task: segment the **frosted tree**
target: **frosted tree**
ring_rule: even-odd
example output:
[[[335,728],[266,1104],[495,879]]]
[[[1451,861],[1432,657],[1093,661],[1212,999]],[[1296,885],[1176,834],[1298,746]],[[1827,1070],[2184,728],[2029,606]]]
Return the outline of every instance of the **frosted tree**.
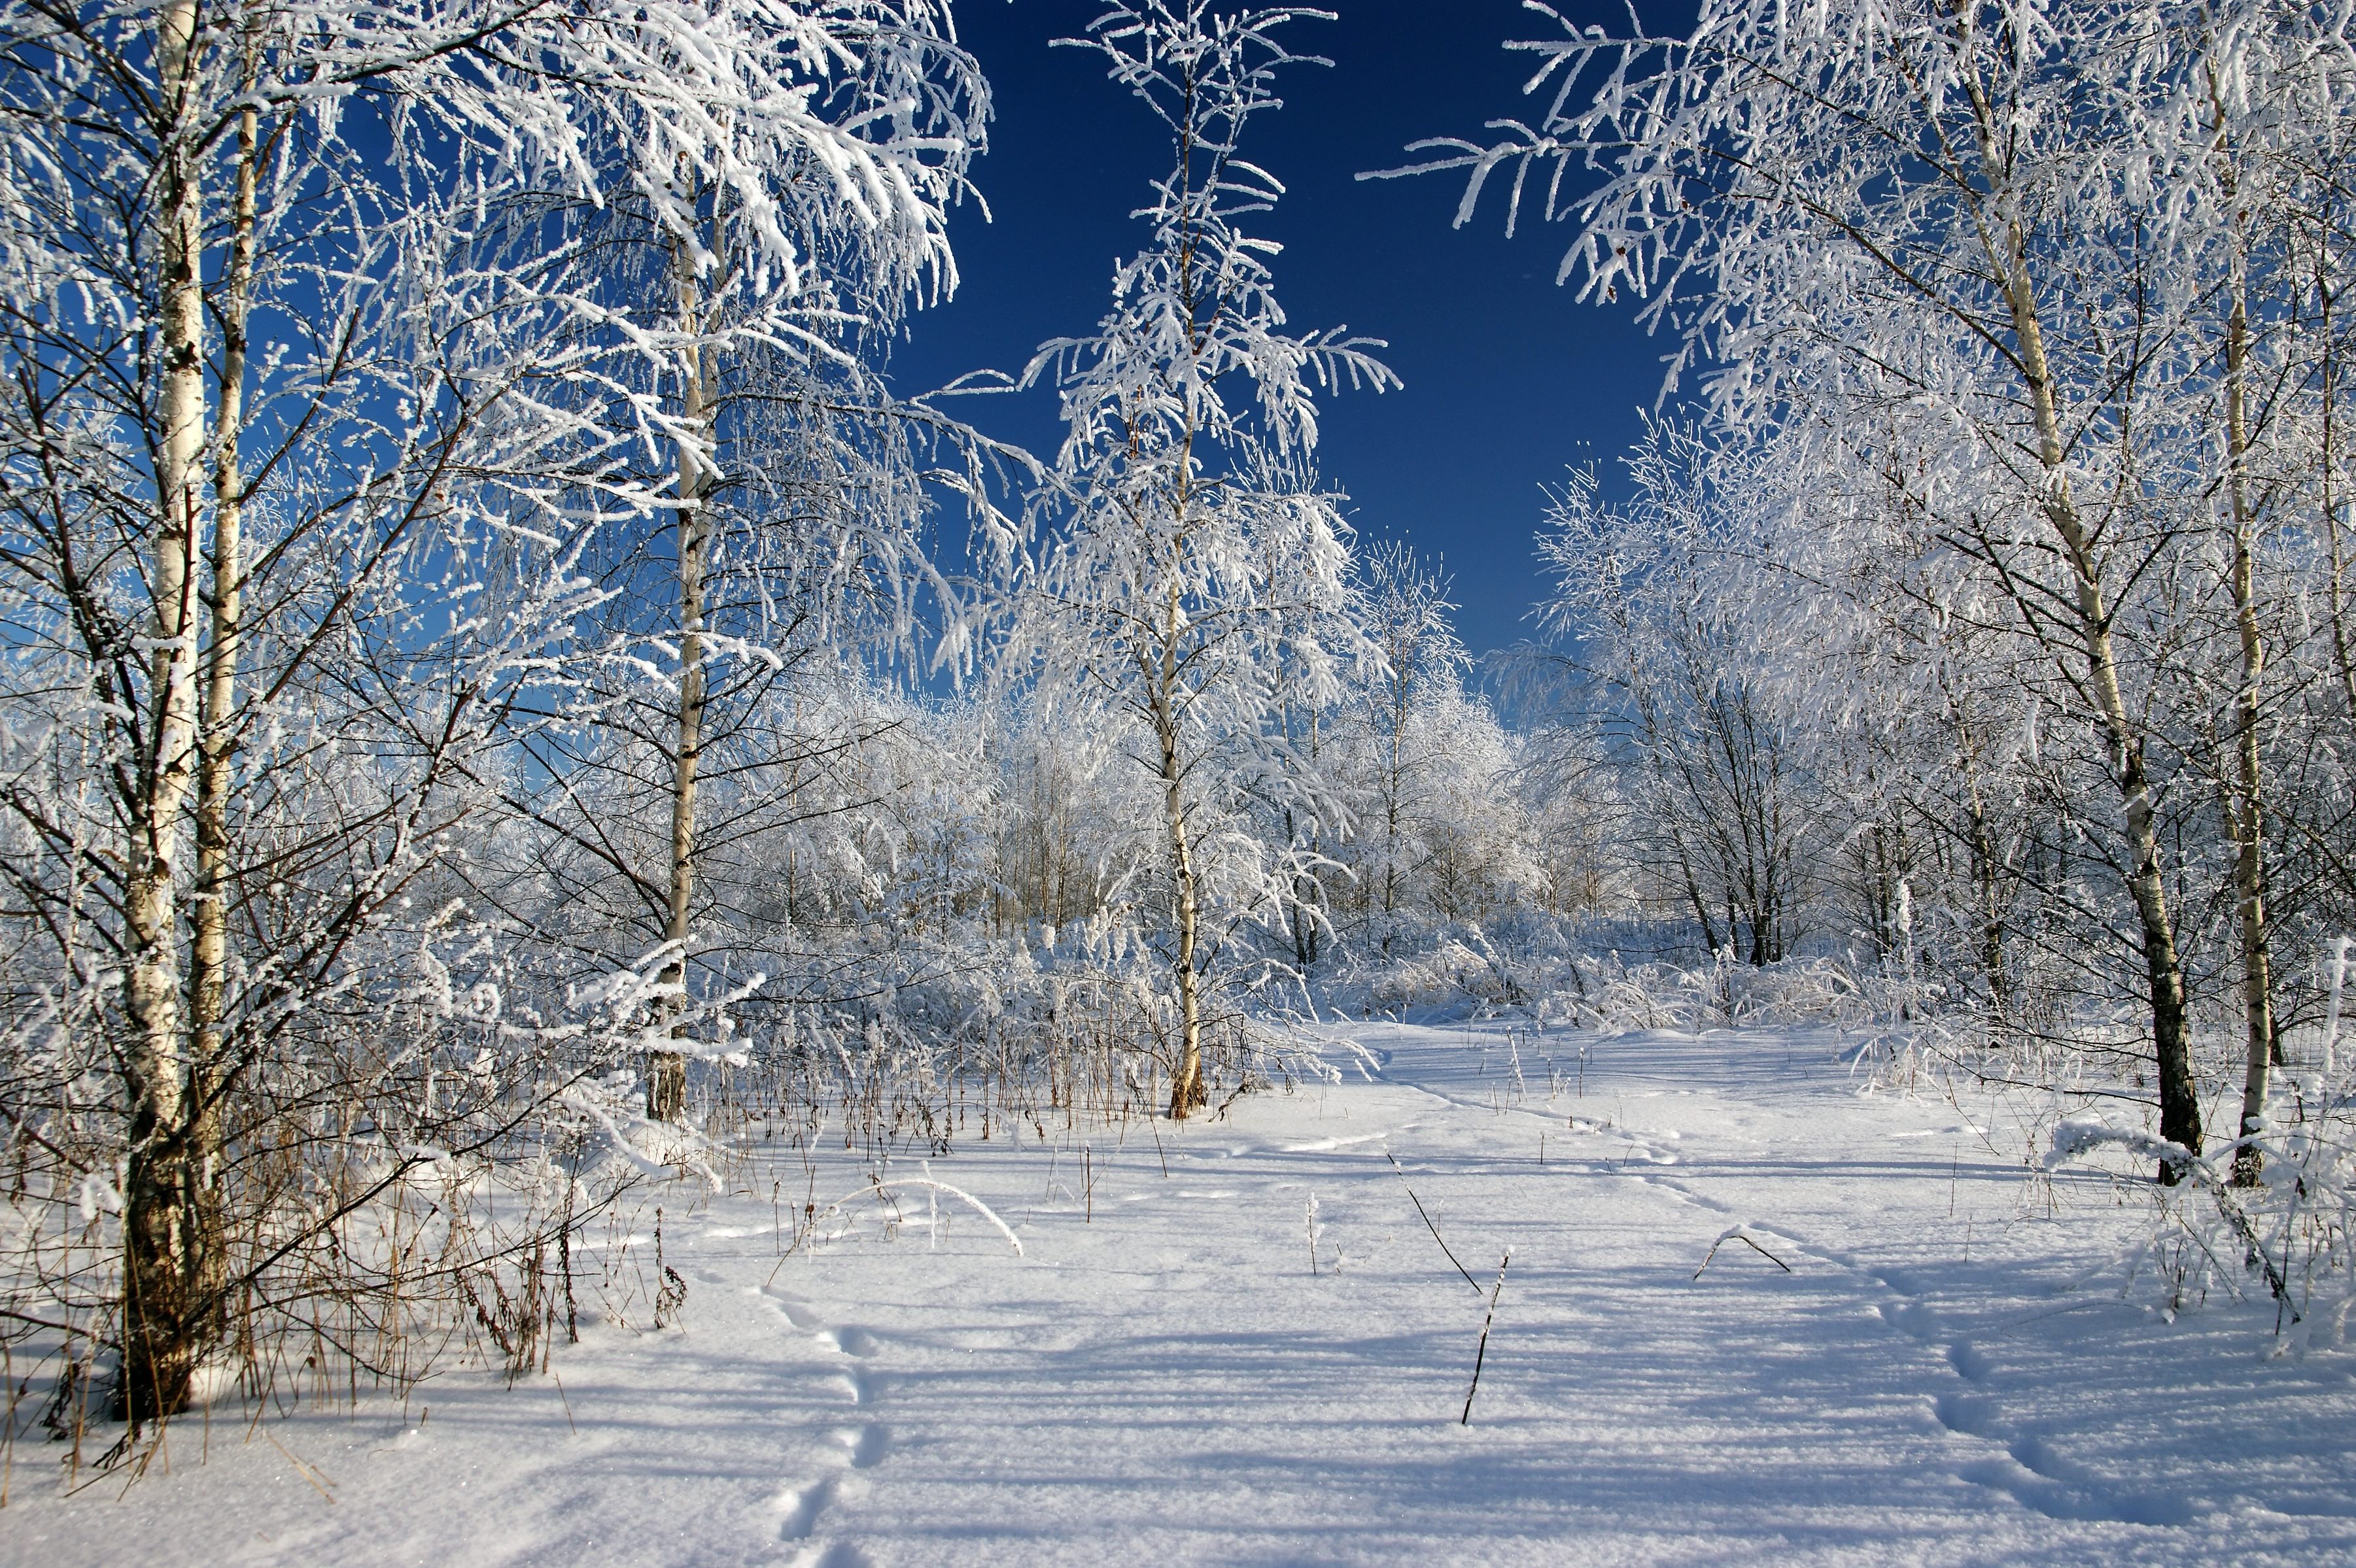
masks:
[[[501,717],[554,627],[582,606],[570,565],[585,535],[646,499],[567,408],[597,376],[564,299],[515,242],[512,170],[545,158],[562,167],[573,136],[563,95],[536,80],[503,84],[485,40],[525,13],[489,7],[203,6],[177,1],[146,8],[12,6],[0,15],[0,265],[5,265],[5,601],[27,679],[8,692],[12,723],[30,724],[72,763],[19,773],[9,802],[33,855],[15,861],[18,890],[105,957],[63,953],[61,997],[81,996],[125,1088],[122,1407],[134,1422],[176,1410],[223,1323],[225,1105],[447,829],[437,797]],[[327,811],[291,801],[337,754],[388,759]],[[247,923],[250,949],[232,951],[232,917]]]
[[[2110,824],[2143,973],[2164,1137],[2196,1154],[2202,1139],[2170,857],[2172,620],[2165,585],[2212,524],[2172,469],[2167,436],[2190,432],[2183,398],[2208,372],[2224,247],[2218,106],[2233,103],[2263,48],[2297,62],[2249,101],[2252,124],[2329,124],[2312,109],[2346,57],[2344,20],[2285,5],[2113,7],[2054,0],[2023,6],[1881,0],[1795,9],[1765,0],[1711,0],[1682,38],[1564,27],[1560,37],[1527,43],[1547,107],[1536,124],[1501,121],[1495,141],[1440,144],[1431,166],[1469,170],[1463,214],[1498,170],[1510,170],[1509,215],[1537,179],[1547,211],[1575,228],[1560,272],[1587,298],[1638,297],[1644,317],[1683,336],[1681,364],[1711,363],[1705,391],[1715,415],[1735,428],[1816,425],[1826,464],[1871,464],[1893,426],[1933,459],[1904,480],[1942,541],[2001,583],[2006,631],[2039,649],[2044,696],[2082,715],[2102,738]]]
[[[1486,701],[1453,683],[1435,684],[1408,713],[1399,754],[1416,765],[1406,773],[1408,818],[1415,827],[1415,856],[1404,866],[1389,919],[1410,909],[1457,928],[1487,926],[1517,908],[1540,890],[1544,875],[1534,851],[1534,827],[1514,786],[1520,770],[1519,747]]]
[[[2346,21],[2270,5],[2198,12],[2191,19],[2183,80],[2159,126],[2194,154],[2182,176],[2184,218],[2169,266],[2214,282],[2208,308],[2194,316],[2211,357],[2190,389],[2197,399],[2187,447],[2208,457],[2188,478],[2218,517],[2232,645],[2218,683],[2231,692],[2215,746],[2240,962],[2245,1064],[2234,1178],[2241,1186],[2258,1183],[2270,1065],[2278,1053],[2274,914],[2267,860],[2277,827],[2269,797],[2268,733],[2299,713],[2270,664],[2308,639],[2281,602],[2296,590],[2281,556],[2308,553],[2317,533],[2330,561],[2339,562],[2340,522],[2333,503],[2334,343],[2329,304],[2339,267],[2310,225],[2340,200],[2326,170],[2344,158],[2345,124],[2356,108],[2356,42]],[[2342,646],[2336,565],[2323,598]]]
[[[1763,615],[1728,582],[1744,531],[1737,500],[1757,480],[1740,455],[1689,432],[1655,427],[1628,461],[1634,496],[1624,508],[1607,504],[1592,474],[1576,474],[1557,493],[1538,549],[1556,586],[1540,612],[1543,627],[1564,642],[1563,665],[1590,691],[1584,721],[1564,738],[1594,748],[1597,762],[1629,773],[1624,797],[1639,810],[1630,830],[1650,840],[1655,875],[1667,875],[1709,949],[1732,948],[1755,965],[1787,956],[1804,895],[1806,857],[1823,827],[1806,743],[1772,680],[1776,617]]]
[[[918,451],[929,437],[963,435],[927,408],[895,401],[879,372],[882,352],[913,304],[947,295],[957,280],[945,225],[986,138],[987,85],[956,38],[944,0],[689,0],[609,19],[593,46],[599,206],[582,212],[581,252],[642,359],[632,418],[661,429],[671,450],[671,529],[638,539],[616,565],[612,651],[585,706],[584,756],[617,773],[634,804],[648,794],[645,761],[655,758],[669,811],[658,868],[563,806],[585,797],[562,793],[549,820],[648,905],[683,1009],[695,940],[698,818],[712,807],[704,774],[770,687],[807,676],[827,685],[838,661],[876,637],[905,643],[922,594],[944,587],[918,543],[927,503]],[[648,1053],[648,1113],[667,1121],[681,1111],[687,1053],[660,1048]],[[649,615],[657,578],[669,578],[671,613]],[[979,477],[970,470],[944,477],[979,497]],[[721,758],[723,778],[758,773]]]
[[[1099,853],[1106,823],[1120,814],[1102,810],[1093,790],[1105,760],[1055,728],[1049,717],[1028,703],[1003,709],[989,743],[996,772],[999,812],[991,856],[998,887],[996,918],[1000,925],[1033,919],[1052,932],[1099,912],[1122,868],[1110,856]]]
[[[1312,782],[1281,755],[1277,670],[1288,659],[1293,691],[1321,701],[1363,646],[1345,633],[1327,633],[1345,590],[1350,539],[1337,496],[1318,486],[1310,462],[1318,432],[1314,391],[1343,382],[1388,387],[1395,379],[1343,331],[1290,334],[1268,265],[1276,247],[1239,226],[1277,201],[1282,187],[1237,151],[1250,121],[1277,107],[1277,71],[1304,62],[1278,37],[1285,26],[1325,14],[1289,5],[1221,15],[1201,0],[1144,0],[1107,9],[1077,43],[1103,53],[1113,79],[1150,109],[1173,137],[1173,165],[1141,213],[1152,238],[1114,274],[1112,306],[1091,336],[1046,344],[1023,379],[1057,387],[1067,428],[1051,492],[1059,525],[1023,570],[1008,657],[1066,722],[1108,728],[1155,788],[1167,952],[1178,1014],[1169,1111],[1182,1118],[1205,1101],[1203,1046],[1208,975],[1225,928],[1239,919],[1269,916],[1297,894],[1292,852],[1258,844],[1238,819],[1247,781],[1307,790]]]
[[[1436,815],[1437,799],[1423,775],[1468,763],[1428,746],[1431,736],[1417,736],[1417,719],[1435,702],[1457,693],[1471,661],[1454,630],[1449,580],[1442,571],[1425,564],[1406,546],[1389,545],[1367,552],[1359,593],[1359,614],[1383,661],[1361,697],[1376,752],[1372,794],[1359,838],[1373,853],[1359,856],[1378,931],[1377,944],[1384,958],[1391,955],[1397,920]]]
[[[227,1211],[230,1176],[311,1124],[275,1116],[270,1094],[390,1096],[411,1080],[389,1068],[326,1088],[317,1075],[371,1050],[388,994],[448,966],[424,952],[445,935],[411,895],[474,896],[483,881],[448,873],[471,849],[507,848],[494,814],[523,763],[506,747],[577,716],[591,652],[572,640],[604,596],[592,568],[660,512],[697,517],[717,466],[709,415],[669,405],[655,383],[739,341],[832,365],[858,302],[947,283],[937,208],[961,178],[971,81],[918,80],[952,50],[938,5],[194,5],[10,7],[0,13],[0,330],[5,601],[11,638],[6,864],[33,941],[59,950],[44,1074],[28,1077],[97,1167],[125,1158],[120,1403],[134,1422],[170,1414],[223,1339],[225,1297],[347,1215]],[[802,315],[617,314],[600,233],[580,212],[632,207],[670,215],[691,289],[792,301]],[[117,1072],[121,1103],[90,1103],[78,1085]],[[406,1156],[370,1174],[355,1204],[414,1167]],[[669,451],[673,473],[639,473],[637,454]]]

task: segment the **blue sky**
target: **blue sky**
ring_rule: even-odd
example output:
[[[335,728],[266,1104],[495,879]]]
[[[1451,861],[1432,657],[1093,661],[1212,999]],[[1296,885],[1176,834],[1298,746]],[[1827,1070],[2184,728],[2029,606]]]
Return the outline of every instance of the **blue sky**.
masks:
[[[1485,120],[1538,112],[1519,91],[1528,59],[1501,48],[1506,38],[1539,36],[1551,25],[1512,0],[1326,0],[1340,20],[1290,26],[1291,47],[1335,62],[1292,71],[1282,112],[1256,121],[1244,154],[1285,182],[1289,196],[1256,229],[1285,245],[1275,264],[1279,295],[1297,328],[1340,325],[1390,342],[1384,357],[1407,382],[1400,392],[1344,394],[1326,405],[1320,454],[1325,475],[1353,496],[1354,520],[1365,539],[1403,538],[1453,572],[1463,636],[1476,654],[1530,635],[1525,613],[1543,592],[1531,547],[1545,501],[1538,487],[1578,462],[1614,468],[1659,389],[1667,344],[1635,328],[1628,305],[1582,305],[1552,282],[1566,236],[1560,226],[1528,222],[1509,240],[1494,193],[1470,225],[1451,229],[1462,187],[1454,176],[1360,182],[1357,173],[1407,163],[1406,144],[1429,135],[1479,136]],[[964,283],[953,302],[918,315],[894,367],[903,390],[917,391],[980,368],[1016,372],[1042,340],[1087,331],[1102,311],[1116,258],[1138,248],[1144,228],[1129,218],[1168,158],[1155,121],[1105,77],[1100,56],[1048,43],[1082,31],[1101,8],[1091,0],[961,0],[958,26],[991,80],[1000,114],[978,176],[995,221],[968,206],[951,224]],[[991,432],[1050,453],[1058,434],[1051,392],[960,402],[958,411]],[[1590,18],[1625,26],[1625,11]]]

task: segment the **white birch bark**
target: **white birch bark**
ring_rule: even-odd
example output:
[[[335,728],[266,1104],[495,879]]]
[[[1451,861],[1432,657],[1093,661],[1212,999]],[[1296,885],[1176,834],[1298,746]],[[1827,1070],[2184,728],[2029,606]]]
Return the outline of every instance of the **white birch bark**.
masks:
[[[198,11],[192,0],[173,0],[156,22],[158,209],[154,243],[157,267],[160,441],[156,454],[156,518],[147,562],[154,616],[149,628],[148,700],[125,890],[125,1003],[133,1034],[128,1064],[133,1097],[130,1168],[125,1194],[123,1409],[133,1423],[170,1414],[182,1406],[202,1347],[199,1324],[206,1240],[199,1232],[203,1172],[188,1140],[191,1084],[182,1012],[177,885],[186,804],[196,774],[199,623],[196,564],[201,541],[205,390],[201,264],[205,220],[198,146]]]

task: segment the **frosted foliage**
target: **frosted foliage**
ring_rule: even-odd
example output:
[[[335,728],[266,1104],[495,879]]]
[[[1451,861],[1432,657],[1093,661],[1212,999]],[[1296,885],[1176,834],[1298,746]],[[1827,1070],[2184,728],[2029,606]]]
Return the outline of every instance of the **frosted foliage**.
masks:
[[[1280,28],[1318,13],[1290,7],[1220,16],[1200,3],[1109,9],[1079,42],[1104,54],[1112,76],[1173,131],[1178,158],[1140,216],[1151,229],[1147,246],[1115,270],[1112,305],[1093,335],[1044,345],[1023,379],[1057,387],[1067,430],[1041,520],[1049,530],[1023,571],[1007,666],[1035,684],[1042,709],[1125,754],[1159,786],[1136,830],[1166,845],[1162,879],[1203,877],[1204,919],[1269,918],[1295,892],[1301,848],[1257,838],[1241,815],[1248,788],[1301,799],[1316,794],[1315,777],[1281,732],[1284,702],[1331,702],[1345,668],[1373,652],[1342,614],[1351,548],[1338,495],[1319,485],[1310,462],[1317,435],[1315,393],[1341,385],[1395,386],[1396,379],[1343,331],[1291,335],[1268,269],[1277,248],[1239,227],[1281,195],[1275,177],[1241,158],[1237,144],[1252,117],[1276,107],[1275,71],[1305,61],[1279,40]]]
[[[1593,1500],[1463,1448],[1580,1456],[1581,1408],[1627,1410],[1624,1557],[1691,1551],[1697,1499],[1739,1556],[1765,1498],[1752,1474],[1656,1460],[1860,1431],[1775,1549],[1853,1558],[1912,1517],[1934,1556],[2240,1546],[2319,1561],[2345,1534],[2344,1478],[2282,1433],[2338,1430],[2356,1219],[2341,932],[2356,927],[2356,638],[2349,602],[2346,255],[2356,223],[2356,12],[2254,0],[1707,0],[1680,37],[1540,17],[1523,118],[1420,151],[1479,207],[1559,225],[1565,298],[1624,306],[1669,340],[1676,414],[1543,497],[1541,643],[1474,660],[1441,562],[1359,538],[1318,460],[1330,397],[1398,387],[1374,340],[1289,320],[1265,224],[1285,188],[1248,151],[1323,10],[1106,0],[1077,48],[1167,141],[1096,323],[984,385],[1058,403],[1052,460],[986,439],[887,372],[958,279],[949,224],[977,188],[995,108],[946,0],[585,0],[0,5],[0,1499],[37,1538],[173,1560],[253,1550],[333,1557],[359,1520],[443,1558],[661,1536],[731,1560],[1119,1554],[1280,1556],[1336,1520],[1327,1467],[1258,1524],[1197,1508],[1202,1410],[1355,1402],[1371,1559],[1595,1540]],[[1066,1426],[1076,1486],[1006,1489],[990,1412],[1069,1385],[1076,1353],[1122,1391]],[[1803,1402],[1720,1398],[1665,1440],[1658,1371],[1715,1345],[1727,1387],[1790,1362],[1820,1385]],[[696,1460],[617,1489],[574,1461],[617,1433]],[[1160,1400],[1176,1446],[1140,1457],[1101,1439]],[[2039,1302],[2107,1252],[2129,1299]],[[1433,1485],[1401,1491],[1398,1442],[1429,1429]],[[478,1501],[442,1518],[406,1506],[437,1475]],[[2265,1335],[2309,1365],[2217,1370]],[[1312,1458],[1334,1432],[1259,1422]],[[1365,1379],[1364,1318],[1401,1376]]]
[[[1547,627],[1567,642],[1569,665],[1597,695],[1569,733],[1551,738],[1619,776],[1621,833],[1641,848],[1636,858],[1654,897],[1690,916],[1708,947],[1732,946],[1756,965],[1787,957],[1804,920],[1804,867],[1820,854],[1827,827],[1820,770],[1783,670],[1809,668],[1794,645],[1822,634],[1813,616],[1778,614],[1760,603],[1754,578],[1743,570],[1744,498],[1757,496],[1757,474],[1736,453],[1689,433],[1657,428],[1627,464],[1633,497],[1623,507],[1607,504],[1594,474],[1576,474],[1557,492],[1538,549],[1556,585],[1541,613]]]
[[[168,1416],[188,1393],[195,1359],[253,1336],[252,1387],[272,1380],[280,1332],[339,1301],[369,1303],[348,1354],[395,1381],[416,1374],[403,1335],[462,1296],[512,1362],[531,1360],[513,1271],[607,1194],[602,1154],[633,1122],[612,1075],[681,1004],[637,950],[571,944],[602,912],[542,901],[583,888],[582,847],[614,857],[630,832],[552,843],[523,820],[612,737],[614,667],[647,654],[595,635],[626,585],[613,573],[681,503],[674,453],[709,478],[720,444],[662,387],[702,350],[766,353],[866,388],[860,339],[955,283],[945,224],[989,118],[984,86],[934,0],[530,6],[396,4],[0,7],[0,619],[5,626],[5,818],[11,1027],[0,1069],[10,1119],[48,1152],[7,1264],[11,1322],[122,1337],[129,1413]],[[799,479],[842,512],[913,485],[904,451],[869,426],[796,443]],[[689,322],[609,248],[617,219],[679,252],[713,321]],[[748,976],[734,970],[687,1015],[723,1057]],[[77,1172],[118,1170],[120,1230],[65,1201]],[[45,1250],[95,1224],[96,1265],[53,1275]],[[420,1246],[442,1258],[423,1290],[411,1267]],[[123,1257],[153,1284],[122,1289]]]
[[[1325,849],[1340,866],[1323,889],[1336,934],[1352,970],[1420,955],[1466,924],[1477,927],[1509,916],[1538,884],[1532,832],[1517,786],[1524,761],[1519,745],[1485,701],[1464,688],[1472,664],[1455,631],[1449,576],[1403,545],[1385,542],[1365,552],[1353,587],[1351,611],[1381,657],[1359,665],[1341,701],[1321,714],[1316,735],[1321,766],[1347,811]]]
[[[1677,339],[1671,379],[1698,370],[1705,405],[1729,431],[1781,432],[1818,487],[1852,488],[1869,474],[1891,491],[1898,507],[2019,581],[2019,603],[1994,606],[2037,634],[2070,638],[2080,581],[2126,617],[2119,677],[2138,684],[2140,564],[2218,495],[2228,282],[2274,303],[2254,317],[2251,377],[2297,383],[2300,275],[2312,282],[2317,254],[2301,226],[2329,223],[2356,54],[2339,14],[2276,5],[1846,4],[1804,7],[1712,0],[1685,37],[1623,36],[1563,24],[1560,37],[1514,45],[1532,57],[1536,120],[1504,122],[1494,141],[1424,143],[1432,167],[1467,173],[1459,222],[1503,179],[1510,226],[1530,204],[1573,231],[1559,272],[1583,300],[1630,299],[1643,320]]]
[[[1420,143],[1446,155],[1420,166],[1469,171],[1459,222],[1469,219],[1492,177],[1509,170],[1508,224],[1535,196],[1545,217],[1574,227],[1558,274],[1591,299],[1628,291],[1650,323],[1675,327],[1719,364],[1711,396],[1730,415],[1758,413],[1802,381],[1906,379],[1927,408],[1972,402],[1969,362],[2012,353],[2008,271],[2023,251],[2062,263],[2040,283],[2091,304],[2132,225],[2155,225],[2129,243],[2198,251],[2222,240],[2215,151],[2221,121],[2277,155],[2328,143],[2356,65],[2337,14],[2254,3],[2223,7],[2064,1],[2001,5],[1860,3],[1791,7],[1762,0],[1710,0],[1685,37],[1613,34],[1562,22],[1562,37],[1511,45],[1535,58],[1529,88],[1546,108],[1535,122],[1500,121],[1498,141]],[[2189,310],[2206,282],[2192,267],[2139,303],[2159,320]],[[1889,326],[1918,312],[1942,318],[1943,327],[1910,347]]]
[[[599,11],[568,20],[543,45],[551,62],[590,85],[554,170],[573,182],[562,187],[619,212],[630,242],[651,247],[660,261],[632,261],[618,276],[624,339],[672,370],[703,354],[769,351],[803,376],[848,374],[862,403],[883,395],[862,379],[861,347],[895,330],[911,307],[947,296],[958,281],[946,228],[948,210],[968,195],[970,163],[985,147],[990,112],[986,83],[956,40],[948,5],[937,0],[722,0]],[[712,477],[725,477],[709,448],[714,433],[669,398],[640,392],[649,425],[696,448]],[[600,251],[583,257],[593,278],[616,274],[615,258]],[[500,80],[532,80],[520,68]]]
[[[2348,906],[2345,879],[2310,891],[2285,848],[2338,816],[2340,788],[2297,738],[2332,734],[2355,690],[2344,626],[2340,293],[2348,123],[2356,57],[2345,13],[2272,4],[1779,5],[1708,3],[1683,37],[1574,27],[1524,44],[1537,114],[1483,140],[1425,144],[1426,165],[1466,176],[1460,221],[1502,183],[1509,227],[1530,207],[1571,230],[1559,276],[1584,300],[1625,300],[1676,341],[1671,379],[1698,371],[1701,406],[1727,443],[1758,446],[1787,514],[1729,547],[1812,587],[1765,603],[1807,607],[1858,678],[1894,680],[1933,720],[1908,737],[1821,682],[1772,681],[1794,720],[1847,731],[1819,779],[1865,783],[1894,807],[1843,834],[1838,849],[1893,893],[1924,865],[1905,816],[1946,800],[1930,825],[1969,861],[1970,898],[1953,901],[1995,1007],[2016,1006],[2021,935],[2067,970],[2082,965],[2059,931],[2104,953],[2063,987],[2115,1008],[2140,992],[2166,1140],[2201,1147],[2200,1015],[2230,1004],[2244,1038],[2244,1124],[2263,1115],[2286,912]],[[1890,790],[1905,744],[1948,749],[1955,788]],[[1912,963],[1898,899],[1876,893],[1869,913],[1879,943]],[[2108,877],[2085,877],[2078,843],[2091,843]],[[2010,900],[2024,881],[2036,890],[2033,915]]]

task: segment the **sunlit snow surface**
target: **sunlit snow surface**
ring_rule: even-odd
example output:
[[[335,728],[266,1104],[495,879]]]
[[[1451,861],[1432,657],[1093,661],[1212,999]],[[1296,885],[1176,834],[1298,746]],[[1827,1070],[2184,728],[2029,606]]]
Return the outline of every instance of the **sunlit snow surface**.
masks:
[[[1502,1031],[1374,1024],[1353,1030],[1381,1066],[1338,1087],[1242,1098],[1217,1122],[1085,1129],[962,1141],[933,1173],[976,1194],[1017,1229],[1024,1253],[946,1199],[936,1237],[921,1194],[904,1196],[895,1236],[864,1201],[848,1235],[778,1266],[770,1199],[667,1197],[666,1250],[691,1286],[682,1324],[659,1334],[595,1328],[544,1377],[506,1392],[479,1371],[444,1373],[400,1408],[183,1424],[145,1480],[59,1496],[39,1446],[19,1446],[0,1559],[17,1563],[900,1564],[1170,1563],[2302,1563],[2349,1561],[2356,1549],[2356,1357],[2266,1360],[2270,1312],[2216,1307],[2169,1325],[2117,1297],[2115,1274],[2069,1285],[2128,1232],[2142,1196],[2099,1173],[2031,1189],[2016,1134],[1935,1097],[1862,1096],[1826,1039],[1760,1034],[1523,1038],[1519,1099]],[[1470,1429],[1459,1425],[1484,1306],[1419,1221],[1386,1150],[1483,1289],[1512,1253]],[[817,1184],[821,1200],[859,1188],[862,1173],[838,1147]],[[1694,1279],[1712,1242],[1738,1224],[1793,1271],[1733,1241]]]

